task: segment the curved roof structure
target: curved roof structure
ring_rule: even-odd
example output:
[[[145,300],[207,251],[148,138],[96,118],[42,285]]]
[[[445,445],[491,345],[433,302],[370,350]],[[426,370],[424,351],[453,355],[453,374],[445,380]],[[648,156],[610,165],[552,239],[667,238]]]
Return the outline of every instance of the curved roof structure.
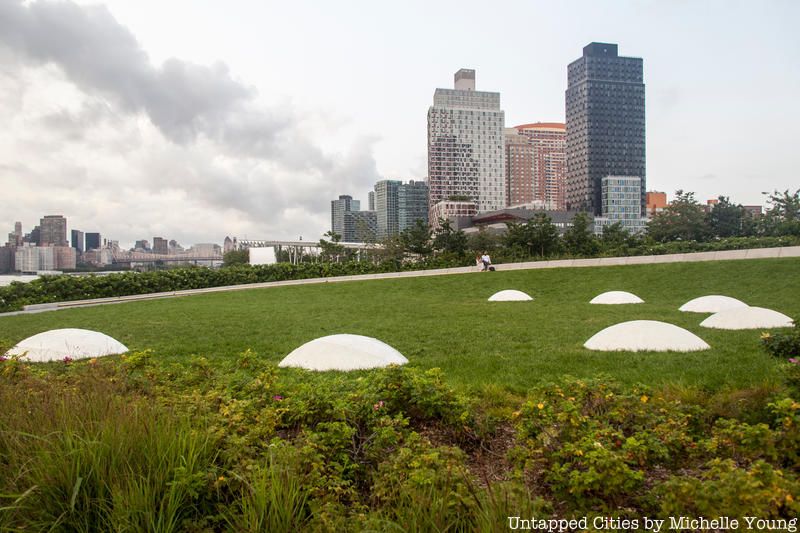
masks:
[[[619,304],[633,304],[644,303],[644,300],[643,300],[634,294],[624,291],[608,291],[597,296],[590,301],[590,304],[614,305]]]
[[[669,351],[684,352],[705,350],[711,348],[708,344],[693,333],[677,326],[664,322],[648,320],[635,320],[617,324],[604,329],[590,338],[584,345],[587,349],[601,351],[653,351],[660,352]]]
[[[385,367],[394,364],[402,365],[409,361],[399,352],[384,342],[371,337],[349,334],[336,334],[315,339],[304,344],[290,353],[279,363],[278,367],[295,367],[318,371],[338,370],[345,371]]]
[[[683,312],[708,313],[715,313],[732,309],[748,307],[748,305],[735,298],[721,295],[708,295],[690,300],[678,309]]]
[[[62,360],[66,357],[78,359],[99,357],[127,352],[128,348],[112,337],[99,332],[82,329],[66,328],[46,331],[27,338],[8,351],[6,355],[21,356],[32,362],[42,362]]]
[[[731,309],[713,314],[704,320],[700,325],[709,328],[733,330],[772,328],[793,327],[793,322],[791,318],[783,314],[773,310],[757,307],[747,307],[741,308]]]
[[[534,299],[526,293],[518,290],[502,290],[492,295],[488,300],[493,302],[500,301],[530,301]]]
[[[566,130],[566,126],[565,123],[553,122],[535,122],[537,123],[532,123],[515,126],[514,129],[520,130],[535,129],[547,129]]]

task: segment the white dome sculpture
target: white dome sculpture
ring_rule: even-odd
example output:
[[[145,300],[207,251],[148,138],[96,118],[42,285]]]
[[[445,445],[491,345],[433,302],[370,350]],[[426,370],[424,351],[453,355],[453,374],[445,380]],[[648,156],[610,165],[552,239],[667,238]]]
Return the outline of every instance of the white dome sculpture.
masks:
[[[689,331],[669,323],[649,320],[635,320],[617,324],[604,329],[593,336],[583,346],[589,350],[608,351],[669,351],[684,352],[705,350],[711,347],[697,336]]]
[[[336,334],[315,339],[304,344],[290,353],[279,363],[278,367],[296,367],[319,371],[338,370],[345,371],[385,367],[394,364],[402,365],[409,362],[402,354],[387,344],[374,338],[359,335],[347,334]]]
[[[530,301],[534,299],[524,292],[516,290],[502,290],[492,295],[488,300],[493,302],[500,301]]]
[[[791,318],[783,314],[773,310],[757,307],[747,307],[743,308],[730,309],[713,314],[704,320],[700,325],[709,328],[733,330],[772,328],[793,327],[793,323]]]
[[[732,309],[748,307],[748,305],[735,298],[719,295],[708,295],[690,300],[678,309],[683,312],[708,313],[715,313]]]
[[[69,328],[52,330],[40,333],[25,339],[8,351],[6,355],[13,356],[24,356],[23,358],[33,362],[44,362],[62,360],[67,357],[75,360],[79,359],[99,357],[127,352],[128,348],[113,338],[100,332],[82,329]]]
[[[606,305],[619,304],[633,304],[644,303],[644,300],[643,300],[634,294],[624,291],[608,291],[610,292],[605,292],[597,296],[590,301],[590,304],[602,304]]]

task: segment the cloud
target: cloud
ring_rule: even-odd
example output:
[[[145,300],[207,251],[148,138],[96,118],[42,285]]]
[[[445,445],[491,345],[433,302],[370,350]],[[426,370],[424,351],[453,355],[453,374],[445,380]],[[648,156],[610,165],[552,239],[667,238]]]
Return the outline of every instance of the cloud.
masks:
[[[364,192],[379,178],[371,148],[377,139],[367,136],[353,140],[352,148],[342,154],[326,154],[302,128],[304,113],[285,105],[269,108],[259,102],[257,90],[236,79],[222,62],[208,66],[171,58],[155,66],[134,35],[103,6],[80,6],[72,2],[0,0],[0,58],[12,57],[23,68],[4,67],[2,85],[9,93],[22,86],[28,94],[5,107],[3,114],[15,120],[14,139],[0,147],[9,164],[27,168],[25,183],[18,182],[18,195],[35,194],[37,182],[54,186],[54,177],[62,167],[74,181],[63,186],[62,197],[79,196],[110,199],[127,190],[127,198],[118,199],[117,213],[146,233],[154,223],[133,200],[164,204],[159,199],[169,190],[171,218],[179,219],[182,211],[196,216],[206,208],[217,226],[234,219],[237,226],[284,234],[325,232],[330,200],[339,194]],[[79,90],[72,102],[56,105],[45,87],[47,76],[60,76]],[[35,82],[24,78],[31,69],[44,72]],[[0,171],[0,184],[20,176]],[[298,212],[308,215],[301,228],[289,227],[298,221]],[[110,216],[101,209],[98,216]]]

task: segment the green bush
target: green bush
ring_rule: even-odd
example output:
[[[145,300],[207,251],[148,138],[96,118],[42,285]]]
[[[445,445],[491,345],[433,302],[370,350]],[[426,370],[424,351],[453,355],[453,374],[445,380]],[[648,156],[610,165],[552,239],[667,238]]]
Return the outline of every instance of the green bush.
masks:
[[[800,328],[795,327],[786,332],[764,332],[761,336],[761,342],[763,347],[769,354],[779,358],[800,360]]]
[[[727,391],[728,400],[698,392],[682,394],[622,385],[606,378],[579,380],[569,378],[528,391],[524,397],[507,394],[498,401],[496,389],[476,394],[471,402],[448,386],[439,370],[425,371],[404,366],[345,375],[279,369],[250,350],[226,361],[198,355],[179,362],[167,362],[156,353],[143,352],[95,360],[34,365],[12,358],[0,364],[0,530],[41,530],[45,527],[73,531],[121,530],[142,531],[359,531],[363,530],[472,531],[505,530],[508,516],[565,518],[598,514],[628,516],[753,516],[778,520],[797,515],[800,489],[800,404],[780,390],[753,396],[747,404],[754,414],[721,415],[718,407],[741,398],[740,391]]]

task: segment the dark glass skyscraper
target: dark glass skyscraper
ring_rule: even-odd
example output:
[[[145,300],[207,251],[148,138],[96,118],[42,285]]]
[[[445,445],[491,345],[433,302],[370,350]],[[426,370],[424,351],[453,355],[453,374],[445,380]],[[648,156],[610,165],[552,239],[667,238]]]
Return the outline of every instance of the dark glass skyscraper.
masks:
[[[641,178],[642,209],[645,205],[646,178],[645,137],[645,86],[643,82],[643,59],[618,56],[617,44],[591,43],[583,48],[583,56],[568,66],[568,87],[566,93],[566,159],[567,169],[566,192],[566,206],[568,210],[584,210],[599,215],[601,211],[601,179],[608,176],[635,176]]]

